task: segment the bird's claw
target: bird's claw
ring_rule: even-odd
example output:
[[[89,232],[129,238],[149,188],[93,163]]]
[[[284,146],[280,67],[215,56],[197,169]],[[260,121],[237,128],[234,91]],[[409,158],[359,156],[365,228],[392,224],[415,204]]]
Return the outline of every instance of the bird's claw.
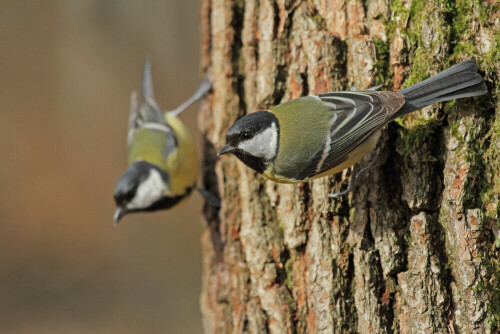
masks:
[[[349,182],[347,189],[341,192],[331,194],[327,194],[329,198],[335,198],[347,195],[348,193],[352,191],[355,185],[357,178],[363,173],[373,167],[374,166],[367,166],[363,168],[358,172],[359,165],[360,164],[356,163],[353,168],[353,171],[352,176]]]
[[[198,187],[197,189],[199,193],[203,196],[206,202],[211,206],[215,208],[220,208],[221,204],[221,202],[219,198],[218,198],[207,190],[203,188]]]

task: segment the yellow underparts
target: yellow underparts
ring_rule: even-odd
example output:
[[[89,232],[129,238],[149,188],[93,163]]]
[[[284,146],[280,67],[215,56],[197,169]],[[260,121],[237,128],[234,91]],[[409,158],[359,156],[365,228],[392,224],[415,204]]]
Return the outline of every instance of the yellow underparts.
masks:
[[[180,119],[167,112],[166,111],[165,116],[167,122],[172,128],[176,134],[178,147],[176,151],[171,154],[167,159],[166,164],[166,170],[170,172],[170,187],[171,195],[181,195],[185,194],[187,189],[195,187],[198,174],[198,161],[195,141],[189,130],[188,130]]]
[[[309,178],[298,180],[286,178],[283,176],[275,174],[272,166],[268,167],[263,173],[263,176],[275,182],[289,184],[306,182],[310,180],[335,174],[353,165],[357,162],[361,160],[377,143],[380,136],[380,130],[378,130],[359,145],[352,151],[348,155],[347,159],[342,163],[328,170]]]

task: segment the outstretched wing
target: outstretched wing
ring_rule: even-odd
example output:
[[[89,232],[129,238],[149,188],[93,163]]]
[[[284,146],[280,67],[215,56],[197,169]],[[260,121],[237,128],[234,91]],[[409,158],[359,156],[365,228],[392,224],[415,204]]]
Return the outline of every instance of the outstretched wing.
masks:
[[[165,157],[169,155],[177,146],[177,139],[173,130],[167,122],[163,113],[157,103],[154,96],[151,68],[151,62],[149,57],[147,57],[144,66],[142,80],[142,102],[139,104],[136,91],[132,93],[127,139],[129,150],[133,142],[134,137],[139,129],[148,129],[163,132],[166,142]]]
[[[313,95],[316,98],[328,109],[333,113],[331,120],[331,128],[322,146],[316,153],[309,165],[299,173],[297,179],[301,180],[309,178],[329,170],[339,165],[348,159],[348,155],[359,145],[390,120],[391,116],[395,113],[404,105],[405,101],[402,94],[395,92],[361,91],[354,91],[350,92],[338,92]]]
[[[128,148],[130,148],[136,128],[138,128],[139,114],[139,105],[136,91],[131,92],[131,103],[129,117],[127,136],[127,144]]]

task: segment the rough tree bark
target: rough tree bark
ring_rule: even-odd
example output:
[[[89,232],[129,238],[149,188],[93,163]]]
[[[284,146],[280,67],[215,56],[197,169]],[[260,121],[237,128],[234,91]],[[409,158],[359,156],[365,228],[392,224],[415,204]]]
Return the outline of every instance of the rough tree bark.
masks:
[[[500,128],[499,74],[500,70],[500,10],[496,0],[308,0],[202,0],[202,68],[214,77],[213,93],[202,107],[198,123],[204,134],[204,181],[207,188],[221,197],[223,205],[219,211],[205,207],[206,230],[203,236],[203,289],[200,303],[206,333],[485,333],[498,331],[500,316],[499,258]],[[215,158],[216,150],[223,145],[225,131],[238,117],[303,95],[383,84],[385,89],[400,89],[470,57],[475,57],[491,91],[487,96],[427,108],[387,126],[376,148],[361,163],[377,166],[363,175],[351,196],[329,201],[325,195],[346,187],[350,171],[300,185],[280,185],[266,180],[232,157]]]

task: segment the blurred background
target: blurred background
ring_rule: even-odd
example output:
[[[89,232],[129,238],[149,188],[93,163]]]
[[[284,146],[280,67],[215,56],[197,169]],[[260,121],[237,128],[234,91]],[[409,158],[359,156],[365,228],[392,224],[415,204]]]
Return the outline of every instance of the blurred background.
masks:
[[[105,0],[58,0],[42,1],[0,0],[0,333],[202,333],[199,303],[201,266],[199,239],[201,232],[201,198],[196,192],[183,207],[170,211],[126,216],[117,228],[113,227],[112,218],[115,209],[112,194],[116,182],[126,168],[126,131],[131,90],[138,90],[143,62],[148,53],[152,54],[155,91],[160,106],[165,109],[173,108],[194,92],[200,82],[199,63],[199,0],[193,0]],[[195,133],[198,104],[180,116]]]

